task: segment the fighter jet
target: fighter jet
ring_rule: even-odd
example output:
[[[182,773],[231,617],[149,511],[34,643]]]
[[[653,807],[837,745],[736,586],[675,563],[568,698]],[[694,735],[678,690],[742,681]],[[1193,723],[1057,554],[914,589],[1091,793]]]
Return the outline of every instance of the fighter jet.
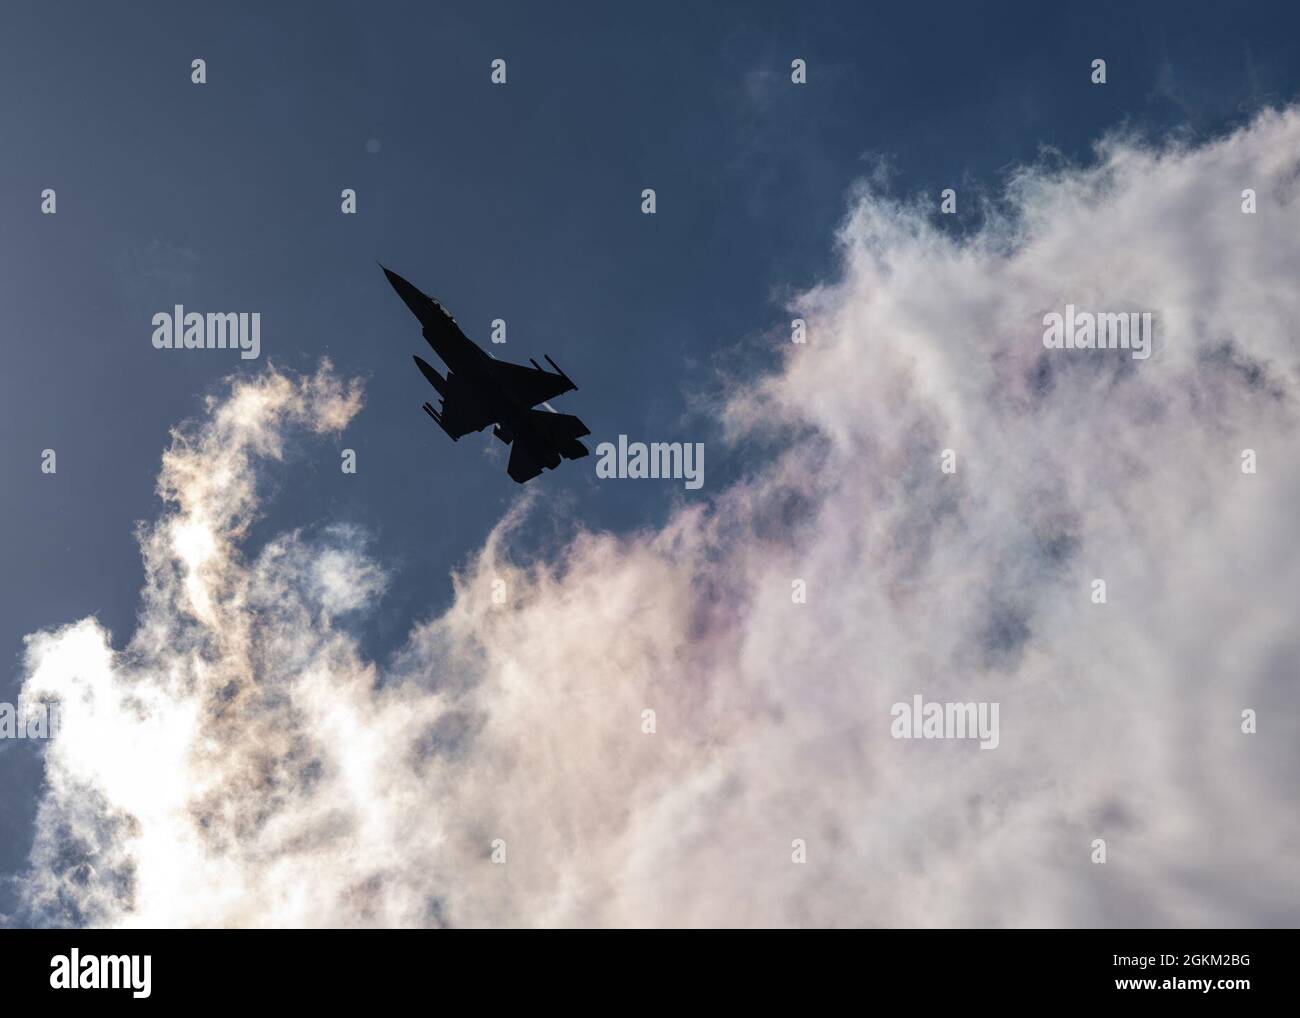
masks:
[[[418,355],[413,358],[418,368],[441,397],[438,410],[426,401],[422,409],[453,441],[493,424],[493,433],[502,443],[513,445],[507,468],[509,477],[521,484],[539,475],[543,469],[554,469],[563,459],[579,459],[590,452],[578,439],[591,433],[579,417],[533,408],[577,387],[548,355],[543,356],[554,372],[547,371],[530,358],[531,367],[500,361],[490,356],[464,334],[443,304],[426,295],[402,277],[380,265],[390,283],[422,325],[423,336],[448,369],[445,378]]]

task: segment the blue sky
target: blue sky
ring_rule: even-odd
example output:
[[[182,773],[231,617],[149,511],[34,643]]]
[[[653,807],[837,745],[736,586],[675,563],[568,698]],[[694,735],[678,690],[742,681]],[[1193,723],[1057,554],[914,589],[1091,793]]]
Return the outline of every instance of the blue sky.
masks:
[[[581,386],[555,407],[582,416],[599,440],[715,440],[719,369],[746,378],[769,371],[789,325],[788,298],[836,272],[834,241],[854,181],[875,174],[883,191],[906,199],[956,187],[969,217],[941,228],[970,230],[978,192],[997,196],[1010,170],[1049,147],[1082,161],[1102,133],[1120,126],[1205,139],[1296,95],[1295,12],[1291,5],[1125,4],[873,5],[853,4],[381,4],[8,6],[1,17],[0,292],[5,371],[0,376],[0,559],[0,701],[16,699],[23,635],[95,614],[122,645],[132,630],[143,573],[132,526],[160,510],[153,484],[171,426],[196,415],[224,377],[266,365],[306,371],[327,355],[342,376],[365,379],[366,407],[339,438],[294,449],[274,477],[278,493],[251,537],[341,520],[366,528],[373,557],[393,573],[383,610],[357,623],[364,651],[382,659],[451,598],[450,575],[520,495],[486,434],[450,444],[418,410],[430,394],[409,360],[425,344],[375,264],[384,263],[447,304],[471,337],[484,342],[492,318],[507,320],[510,340],[494,354],[517,362],[549,352]],[[661,522],[678,500],[698,498],[752,468],[759,449],[711,447],[704,493],[673,485],[600,485],[591,457],[538,478],[542,497],[590,529],[624,531]],[[263,358],[253,363],[219,351],[171,354],[150,347],[151,315],[181,302],[190,309],[260,311]],[[0,747],[0,873],[20,870],[29,847],[41,766],[34,750]],[[356,189],[360,214],[340,215],[339,191]],[[357,450],[358,475],[340,474],[339,449]],[[808,85],[790,85],[790,60],[808,61]],[[657,189],[658,214],[639,214],[643,187]],[[1093,57],[1107,59],[1108,84],[1088,82]],[[508,85],[489,83],[489,62],[507,60]],[[40,215],[39,193],[57,190],[58,214]],[[58,452],[57,476],[39,473],[43,448]],[[207,60],[208,84],[190,84],[193,58]]]

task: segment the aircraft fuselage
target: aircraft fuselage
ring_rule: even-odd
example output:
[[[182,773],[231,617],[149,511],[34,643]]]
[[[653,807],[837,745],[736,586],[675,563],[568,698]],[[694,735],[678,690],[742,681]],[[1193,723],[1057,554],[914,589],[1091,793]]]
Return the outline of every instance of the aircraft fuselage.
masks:
[[[503,385],[489,374],[492,358],[461,331],[456,323],[449,316],[445,322],[436,322],[423,328],[423,336],[451,373],[456,375],[460,383],[472,389],[475,397],[498,423],[497,437],[507,442],[511,440],[522,443],[538,461],[553,469],[561,460],[560,454],[537,431],[530,422],[531,407],[519,400]]]

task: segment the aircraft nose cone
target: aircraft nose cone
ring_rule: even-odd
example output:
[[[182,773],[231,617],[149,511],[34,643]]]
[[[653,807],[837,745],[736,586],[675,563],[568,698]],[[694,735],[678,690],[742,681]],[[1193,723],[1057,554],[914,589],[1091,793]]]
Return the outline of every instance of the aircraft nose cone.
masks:
[[[381,265],[386,277],[394,289],[410,310],[423,320],[428,300],[424,294],[402,277]]]
[[[380,264],[387,279],[393,287],[400,295],[405,290],[410,291],[415,288],[402,277]]]

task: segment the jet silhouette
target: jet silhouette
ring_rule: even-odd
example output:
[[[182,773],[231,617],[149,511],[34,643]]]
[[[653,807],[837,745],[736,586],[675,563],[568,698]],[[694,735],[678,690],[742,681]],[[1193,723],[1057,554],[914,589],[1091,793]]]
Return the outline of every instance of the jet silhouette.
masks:
[[[438,411],[427,401],[422,408],[453,441],[494,424],[493,434],[512,449],[506,473],[518,483],[524,483],[565,460],[585,457],[590,452],[578,439],[591,433],[578,417],[533,407],[577,387],[549,356],[543,355],[555,372],[548,372],[531,359],[532,368],[496,360],[469,339],[443,305],[381,265],[390,284],[420,321],[424,338],[449,369],[445,378],[417,354],[414,362],[441,397]]]

